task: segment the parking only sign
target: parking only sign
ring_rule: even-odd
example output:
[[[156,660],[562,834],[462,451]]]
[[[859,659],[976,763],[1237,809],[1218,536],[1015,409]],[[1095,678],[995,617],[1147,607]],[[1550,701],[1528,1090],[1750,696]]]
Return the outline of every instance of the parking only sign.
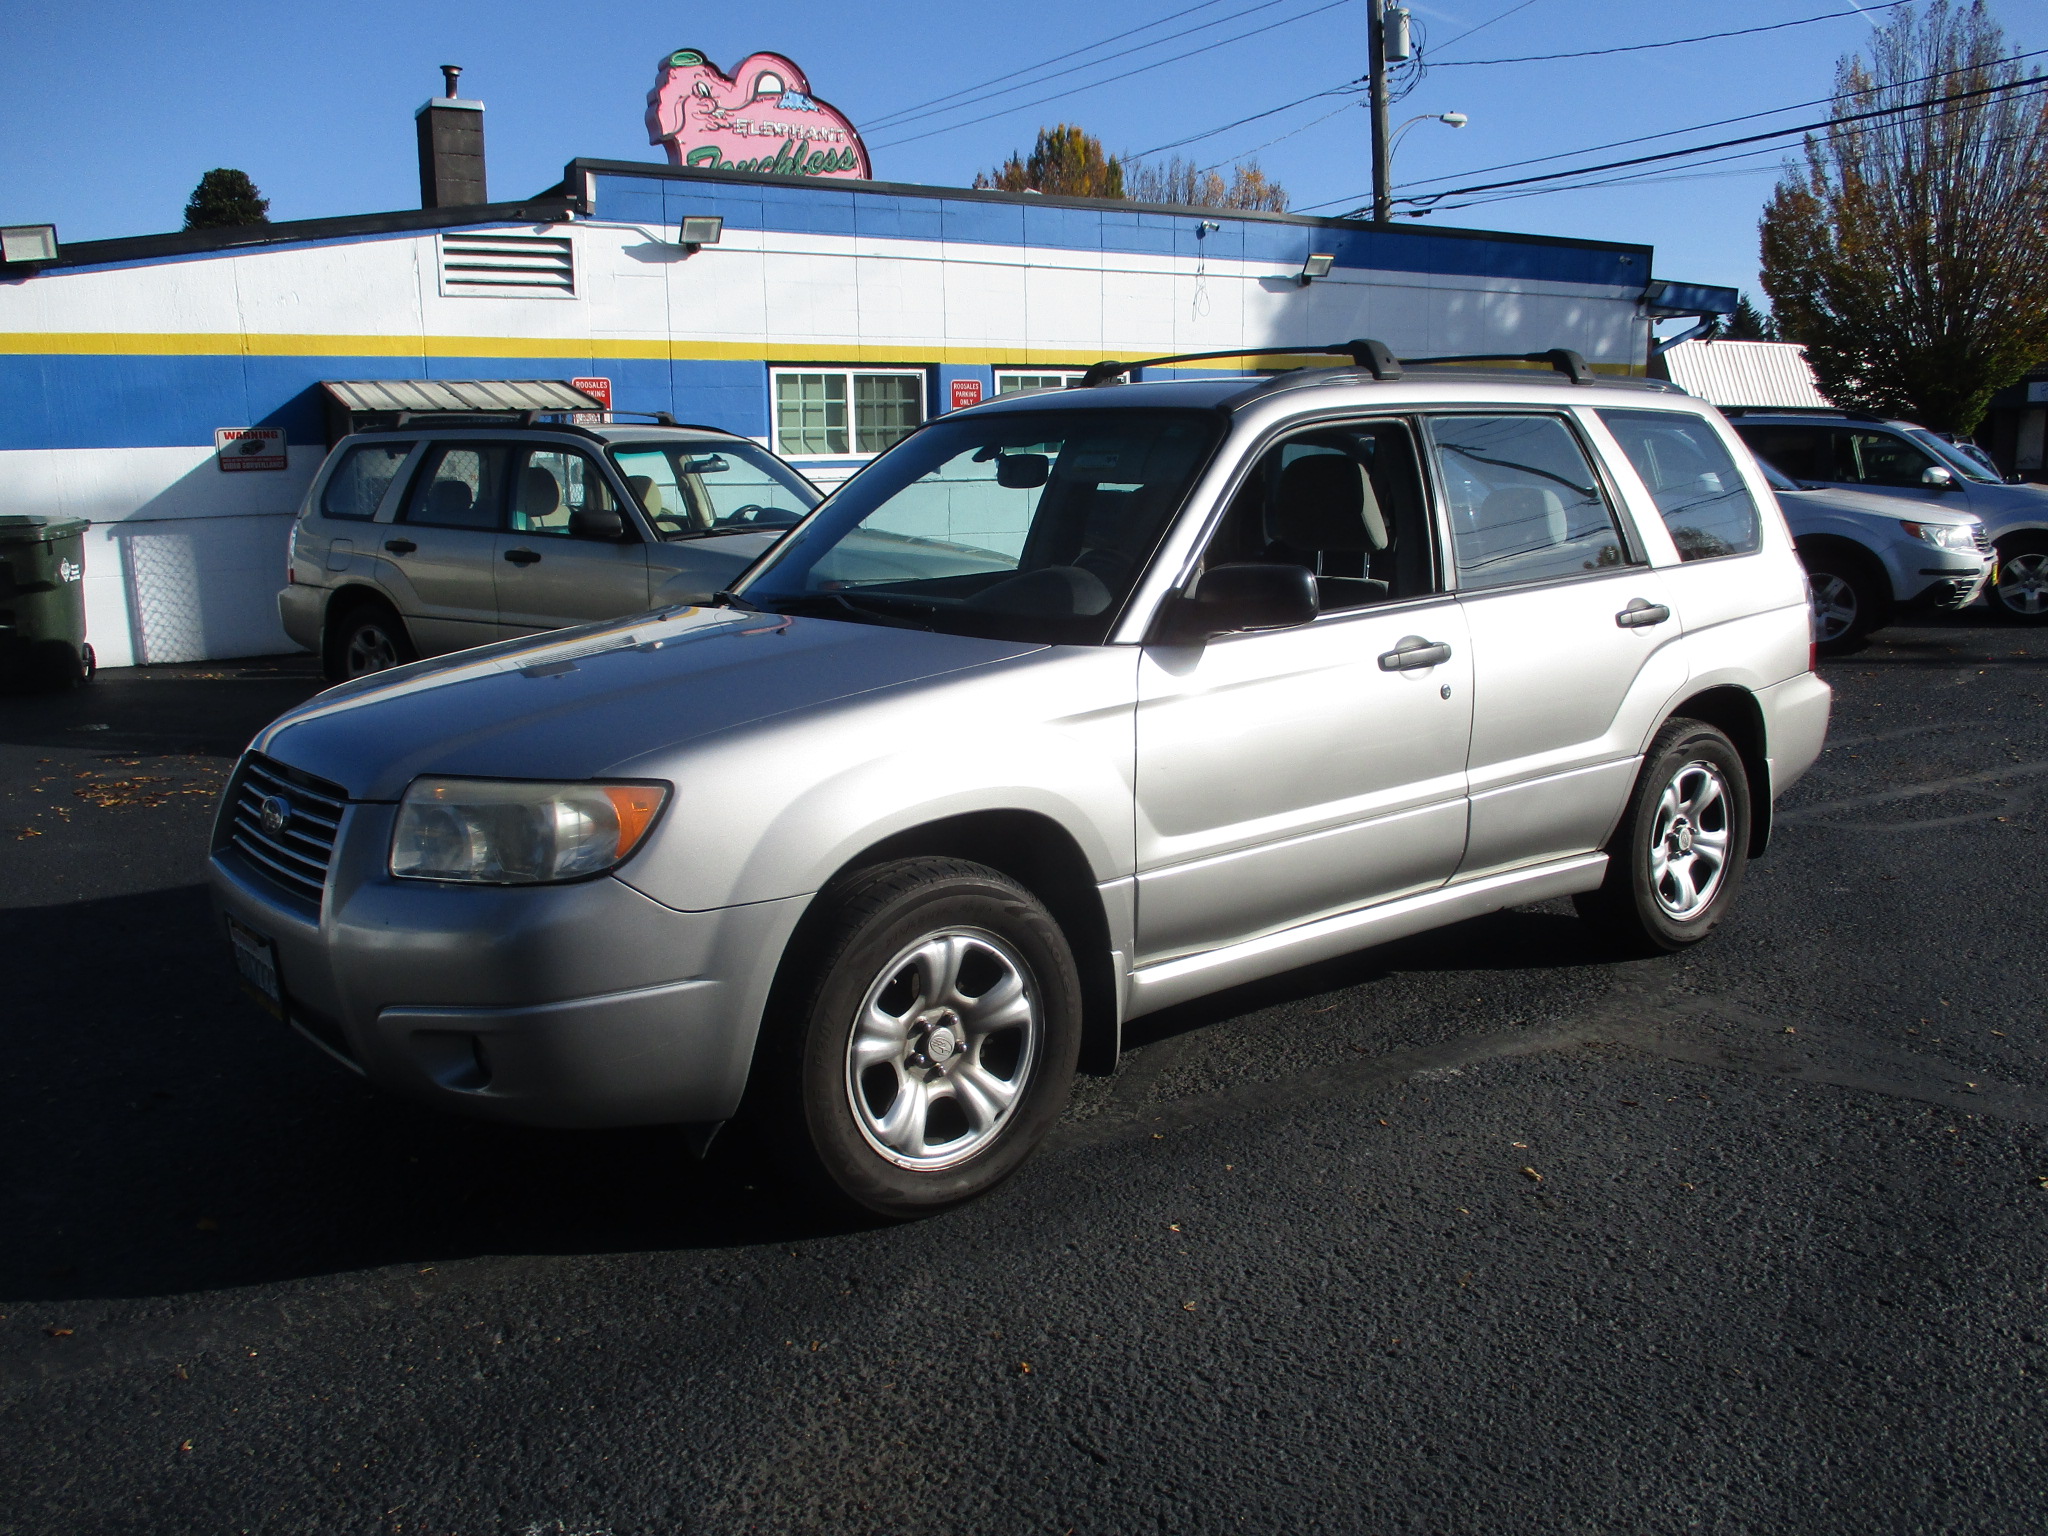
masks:
[[[284,432],[280,429],[247,428],[243,429],[216,429],[216,464],[222,472],[283,471],[289,466]]]
[[[958,379],[951,382],[950,390],[951,405],[953,409],[963,409],[981,403],[983,396],[983,387],[979,380],[971,379]]]
[[[607,377],[577,377],[570,380],[572,387],[600,401],[608,413],[612,403],[612,381]],[[599,425],[605,422],[605,413],[584,411],[572,413],[572,422],[581,425]]]

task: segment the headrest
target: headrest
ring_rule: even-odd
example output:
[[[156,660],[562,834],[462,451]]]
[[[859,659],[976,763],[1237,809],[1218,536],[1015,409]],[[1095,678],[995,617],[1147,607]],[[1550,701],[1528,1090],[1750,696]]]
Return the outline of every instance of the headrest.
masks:
[[[1381,551],[1387,548],[1388,536],[1378,500],[1364,466],[1355,460],[1334,454],[1316,454],[1290,462],[1282,474],[1271,519],[1272,534],[1282,543],[1302,551]]]
[[[654,479],[650,476],[638,475],[627,477],[627,486],[637,503],[650,515],[661,515],[664,510]]]
[[[521,472],[518,489],[517,512],[528,518],[545,518],[556,512],[561,504],[560,485],[550,471],[538,465],[530,465]]]

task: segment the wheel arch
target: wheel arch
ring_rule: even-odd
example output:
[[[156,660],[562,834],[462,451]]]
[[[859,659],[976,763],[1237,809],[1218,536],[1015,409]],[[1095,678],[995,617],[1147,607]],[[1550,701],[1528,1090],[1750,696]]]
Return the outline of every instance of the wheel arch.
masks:
[[[1772,822],[1772,808],[1767,731],[1761,707],[1748,689],[1726,683],[1694,693],[1676,705],[1665,719],[1685,717],[1711,724],[1728,736],[1742,758],[1751,806],[1751,824],[1748,853],[1752,859],[1761,856],[1768,845]]]
[[[1113,1070],[1118,1048],[1121,1011],[1121,978],[1117,976],[1109,918],[1086,855],[1070,831],[1052,817],[1031,810],[980,810],[944,817],[899,830],[875,840],[842,862],[808,905],[785,946],[774,986],[775,994],[785,994],[787,973],[801,965],[828,907],[819,898],[852,875],[878,864],[920,856],[947,856],[983,864],[1015,879],[1043,901],[1069,942],[1081,980],[1083,996],[1082,1069],[1102,1073]]]
[[[332,589],[322,608],[320,634],[320,653],[323,664],[331,668],[335,661],[334,649],[337,638],[335,631],[338,622],[355,612],[367,608],[381,609],[396,621],[408,642],[418,649],[403,615],[389,596],[379,588],[361,580],[351,580]]]
[[[1844,534],[1832,532],[1816,532],[1795,537],[1794,546],[1804,565],[1808,556],[1833,555],[1858,567],[1874,580],[1878,600],[1887,608],[1896,602],[1893,579],[1883,559],[1867,545]]]

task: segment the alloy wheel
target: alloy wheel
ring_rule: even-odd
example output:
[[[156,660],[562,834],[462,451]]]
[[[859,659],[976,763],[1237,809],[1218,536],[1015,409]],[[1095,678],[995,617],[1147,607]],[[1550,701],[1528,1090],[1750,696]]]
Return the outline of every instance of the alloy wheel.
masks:
[[[1650,884],[1660,908],[1672,919],[1683,921],[1696,917],[1712,903],[1725,875],[1730,851],[1731,801],[1727,784],[1718,765],[1696,759],[1683,765],[1672,775],[1659,798],[1649,846]]]
[[[1822,571],[1809,576],[1816,640],[1823,645],[1839,639],[1851,631],[1858,617],[1858,603],[1856,591],[1851,582],[1832,572]]]
[[[351,679],[399,666],[397,647],[391,637],[381,624],[371,621],[358,624],[350,632],[344,649],[343,660],[346,677]]]
[[[2001,561],[1996,582],[1996,593],[1999,603],[2011,612],[2029,618],[2048,616],[2048,551],[2028,550]]]
[[[1002,1132],[1036,1068],[1044,1031],[1042,1008],[1028,966],[1012,948],[989,931],[947,929],[928,934],[898,952],[869,988],[847,1047],[845,1082],[854,1121],[871,1148],[897,1166],[926,1172],[953,1167],[978,1154]]]

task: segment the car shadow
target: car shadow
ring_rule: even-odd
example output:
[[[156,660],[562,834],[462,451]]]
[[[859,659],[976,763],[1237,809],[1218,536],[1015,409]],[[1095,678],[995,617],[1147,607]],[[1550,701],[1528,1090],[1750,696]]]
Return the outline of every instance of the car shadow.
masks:
[[[1137,1049],[1264,1009],[1288,1005],[1409,974],[1487,971],[1538,971],[1614,964],[1615,956],[1569,908],[1561,901],[1489,914],[1222,991],[1130,1021],[1121,1033],[1125,1050]]]
[[[11,1051],[0,1104],[11,1133],[11,1176],[0,1198],[0,1300],[18,1302],[156,1296],[482,1256],[587,1254],[787,1244],[870,1226],[816,1201],[780,1175],[758,1141],[732,1130],[699,1161],[679,1130],[545,1131],[463,1120],[375,1090],[260,1011],[243,993],[219,941],[205,888],[196,886],[9,912],[22,963],[10,982]],[[1564,912],[1527,909],[1493,915],[1224,992],[1133,1022],[1125,1044],[1140,1047],[1241,1014],[1409,972],[1592,965],[1604,959]]]

